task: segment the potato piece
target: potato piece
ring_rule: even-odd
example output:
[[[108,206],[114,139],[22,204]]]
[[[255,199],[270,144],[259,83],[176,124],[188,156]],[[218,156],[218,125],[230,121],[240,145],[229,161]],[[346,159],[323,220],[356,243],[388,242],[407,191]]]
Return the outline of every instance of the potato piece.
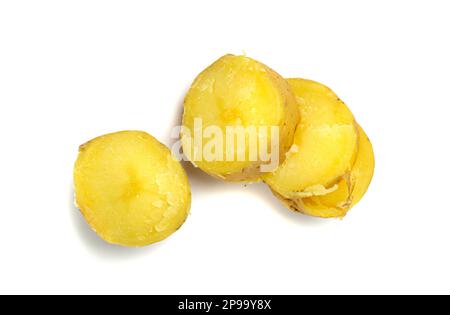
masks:
[[[141,247],[163,240],[179,229],[186,219],[189,212],[191,197],[189,184],[186,173],[179,162],[172,158],[171,153],[168,148],[146,133],[138,131],[124,131],[103,136],[95,139],[80,147],[79,155],[75,167],[74,174],[76,202],[83,215],[92,228],[101,238],[110,243],[124,246]]]
[[[351,178],[353,189],[351,197],[351,208],[358,204],[364,196],[368,189],[370,185],[374,175],[375,163],[375,158],[372,144],[371,144],[370,140],[364,130],[358,125],[359,131],[359,149],[357,159],[351,173]]]
[[[315,213],[320,212],[320,216],[325,217],[343,217],[353,207],[360,201],[366,192],[371,182],[374,172],[375,163],[373,149],[369,139],[363,129],[357,124],[359,135],[359,148],[356,161],[349,176],[342,179],[339,183],[339,189],[329,194],[321,196],[316,196],[303,199],[303,207],[305,211]]]
[[[319,83],[301,79],[290,79],[288,81],[299,105],[302,119],[295,134],[294,143],[288,154],[286,161],[275,172],[263,175],[263,179],[271,188],[277,197],[283,201],[291,209],[308,215],[322,217],[341,217],[345,215],[349,208],[348,200],[341,196],[347,196],[353,189],[350,180],[350,173],[354,165],[358,149],[358,131],[355,124],[353,115],[344,103],[327,87]],[[326,203],[315,203],[316,199],[327,195]],[[335,205],[344,199],[346,200],[336,208],[329,208],[329,204]]]
[[[271,154],[271,140],[279,141],[277,160],[283,162],[286,154],[292,143],[295,130],[299,120],[298,106],[287,82],[273,70],[258,62],[244,56],[226,55],[202,72],[194,82],[186,97],[183,119],[184,129],[181,134],[183,141],[183,149],[185,154],[194,164],[207,173],[219,178],[232,181],[256,181],[260,179],[262,164],[270,164],[259,157],[253,159],[250,152],[258,152],[262,149]],[[231,143],[225,140],[220,147],[223,148],[222,159],[206,159],[204,155],[207,139],[203,139],[203,143],[191,140],[196,134],[195,121],[200,119],[202,123],[200,130],[202,139],[208,128],[217,128],[223,135],[227,135],[227,127],[242,127],[245,131],[245,144],[241,147],[237,147],[238,141]],[[258,138],[254,141],[249,140],[252,135],[246,127],[255,128],[261,133],[261,127],[267,128],[268,141],[262,141]],[[272,139],[269,131],[272,126],[278,127],[279,133],[278,139]],[[226,159],[226,153],[234,149],[234,155],[232,160]],[[242,153],[244,158],[238,159],[238,152]]]

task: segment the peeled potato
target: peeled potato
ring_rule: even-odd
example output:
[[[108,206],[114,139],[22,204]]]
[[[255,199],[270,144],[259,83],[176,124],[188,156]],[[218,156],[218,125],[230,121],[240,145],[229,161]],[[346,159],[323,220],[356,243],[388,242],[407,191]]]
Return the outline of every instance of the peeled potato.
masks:
[[[350,179],[352,183],[353,189],[351,196],[351,204],[350,208],[354,206],[361,201],[367,191],[374,176],[375,162],[373,147],[368,137],[363,129],[358,125],[359,133],[359,149],[357,159],[354,165],[352,170]]]
[[[359,148],[357,158],[349,176],[347,176],[338,183],[338,189],[331,193],[321,196],[316,196],[303,199],[303,206],[307,212],[316,213],[320,213],[320,217],[343,217],[353,207],[360,201],[366,192],[371,182],[374,172],[375,163],[373,149],[369,139],[362,128],[358,124],[359,136]]]
[[[244,56],[226,55],[202,72],[194,82],[185,99],[182,137],[184,154],[199,168],[213,176],[232,181],[258,181],[261,176],[261,166],[267,162],[260,158],[252,158],[250,152],[261,151],[272,153],[272,141],[279,142],[277,160],[283,162],[287,151],[291,146],[296,126],[299,120],[298,106],[287,82],[278,74],[263,64]],[[208,159],[203,156],[207,140],[199,141],[191,141],[195,134],[200,131],[201,137],[209,127],[213,127],[224,135],[227,133],[227,127],[256,127],[260,132],[262,127],[277,127],[279,132],[277,139],[272,139],[270,132],[266,133],[268,141],[262,141],[258,138],[256,142],[249,141],[251,134],[245,131],[245,144],[238,147],[237,140],[234,144],[224,141],[220,148],[224,152],[235,151],[232,159],[221,159]],[[201,130],[195,129],[195,121],[200,119],[202,123]],[[242,154],[242,158],[238,159],[238,151]]]
[[[275,172],[264,175],[264,180],[271,188],[277,197],[291,209],[308,215],[327,218],[345,216],[348,211],[354,203],[352,202],[353,192],[355,193],[354,200],[361,198],[370,182],[371,174],[371,159],[373,160],[363,136],[359,142],[359,131],[351,112],[332,90],[319,83],[301,79],[288,80],[299,105],[302,119],[297,129],[292,147],[285,162]],[[358,155],[359,150],[367,153]]]
[[[103,136],[95,139],[81,146],[74,172],[76,203],[87,221],[100,237],[110,243],[124,246],[141,247],[163,240],[179,229],[186,219],[189,212],[191,196],[189,183],[185,172],[180,163],[172,158],[171,151],[147,133],[136,131],[124,131]]]

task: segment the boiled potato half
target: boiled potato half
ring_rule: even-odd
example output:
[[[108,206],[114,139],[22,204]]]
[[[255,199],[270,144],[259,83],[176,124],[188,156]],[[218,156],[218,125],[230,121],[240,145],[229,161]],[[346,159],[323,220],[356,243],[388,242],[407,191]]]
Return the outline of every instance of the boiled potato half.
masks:
[[[91,227],[101,238],[110,243],[123,246],[138,247],[145,246],[163,240],[180,228],[185,221],[189,212],[191,199],[190,188],[187,176],[180,163],[173,158],[169,149],[145,132],[135,131],[124,131],[103,136],[90,141],[81,147],[74,171],[75,192],[77,205]]]
[[[270,164],[267,157],[259,153],[264,152],[276,157],[279,162],[283,162],[287,151],[291,147],[295,130],[299,120],[299,111],[294,97],[287,82],[273,70],[263,64],[245,56],[226,55],[218,60],[199,75],[194,82],[185,99],[183,121],[183,129],[181,133],[184,154],[197,166],[208,174],[223,179],[233,181],[258,181],[262,173],[261,169],[262,165]],[[215,147],[210,144],[221,134],[224,139],[227,134],[236,140],[232,142],[225,139],[222,143],[216,142]],[[230,133],[233,129],[243,131],[241,141]],[[274,127],[278,130],[277,134],[272,133]],[[255,138],[255,129],[257,134]]]
[[[269,185],[276,196],[290,209],[309,215],[326,218],[342,218],[360,200],[366,191],[373,175],[374,163],[373,151],[370,142],[362,129],[357,125],[351,112],[332,90],[321,84],[313,81],[300,79],[288,79],[299,105],[302,119],[296,131],[294,143],[289,152],[286,160],[275,172],[264,175],[265,182]]]

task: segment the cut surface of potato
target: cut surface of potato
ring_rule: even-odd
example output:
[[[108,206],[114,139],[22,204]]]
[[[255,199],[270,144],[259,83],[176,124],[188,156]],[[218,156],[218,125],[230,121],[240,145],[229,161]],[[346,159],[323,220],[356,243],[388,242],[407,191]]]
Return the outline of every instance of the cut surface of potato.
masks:
[[[342,179],[338,184],[339,189],[329,194],[321,196],[316,196],[303,199],[303,208],[305,212],[309,212],[313,214],[318,213],[323,217],[343,217],[353,207],[360,201],[366,192],[371,182],[374,172],[375,162],[373,149],[370,141],[363,129],[358,124],[359,138],[359,148],[356,161],[351,171],[350,175]]]
[[[182,136],[184,153],[194,164],[207,173],[226,180],[237,181],[256,181],[260,179],[261,165],[270,163],[261,158],[260,151],[272,154],[272,140],[279,142],[277,159],[282,162],[292,143],[295,130],[299,120],[298,106],[287,82],[278,74],[266,66],[250,58],[243,56],[226,55],[202,72],[195,80],[185,99]],[[238,139],[234,137],[234,143],[225,141],[217,146],[223,152],[212,159],[205,156],[208,141],[212,139],[213,134],[221,133],[226,141],[227,130],[231,128],[244,128],[244,145],[239,145]],[[199,130],[201,138],[205,134],[203,141],[191,141]],[[278,135],[276,139],[272,139],[271,127],[277,127]],[[260,137],[264,132],[267,141],[262,141]],[[201,121],[201,127],[195,128],[197,121]],[[228,156],[232,159],[227,158],[226,152],[233,152]],[[256,158],[251,152],[258,152]],[[255,127],[258,136],[254,137]],[[208,128],[214,132],[209,134]]]
[[[124,131],[103,136],[90,141],[81,147],[74,171],[75,192],[77,205],[91,227],[101,238],[110,243],[118,245],[136,247],[145,246],[163,240],[180,228],[186,219],[189,212],[191,196],[189,183],[185,172],[180,163],[173,158],[169,149],[148,134],[140,131]]]
[[[316,206],[312,201],[320,197],[326,196],[328,204],[333,204],[354,189],[348,179],[355,162],[358,150],[358,130],[351,112],[332,90],[321,84],[313,81],[300,79],[290,79],[288,81],[297,100],[301,114],[301,121],[297,128],[293,145],[288,153],[286,161],[274,172],[263,176],[264,181],[271,187],[275,194],[279,198],[290,208],[308,215],[323,217],[342,217],[348,209],[346,198],[342,203],[343,211],[323,211],[327,207],[320,203]]]

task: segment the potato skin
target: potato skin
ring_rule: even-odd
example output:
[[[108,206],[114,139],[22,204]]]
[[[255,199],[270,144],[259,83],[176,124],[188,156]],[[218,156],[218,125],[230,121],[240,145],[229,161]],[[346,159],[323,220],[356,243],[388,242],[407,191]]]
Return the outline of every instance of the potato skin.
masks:
[[[166,238],[179,229],[186,219],[189,212],[191,200],[190,188],[187,176],[180,163],[172,158],[170,150],[147,133],[138,131],[124,131],[99,137],[81,146],[74,170],[74,180],[76,204],[92,229],[105,241],[112,244],[131,247],[142,247],[158,242]]]
[[[278,160],[282,163],[288,150],[291,146],[296,127],[300,118],[297,104],[288,84],[280,75],[265,65],[247,57],[243,56],[226,55],[204,70],[195,80],[186,96],[184,104],[183,126],[194,135],[194,122],[195,118],[201,118],[204,124],[203,129],[212,126],[219,126],[225,135],[226,127],[247,126],[264,127],[278,126],[280,131],[279,138],[280,143]],[[261,160],[251,161],[247,157],[245,161],[197,161],[193,153],[183,144],[184,151],[193,164],[212,176],[228,181],[249,182],[259,181],[261,176],[261,165],[265,163]],[[202,148],[194,146],[194,150],[202,150]],[[182,132],[181,137],[186,139],[186,135]],[[246,155],[249,150],[248,143],[246,149]],[[225,143],[224,151],[228,150]]]
[[[342,218],[362,197],[369,185],[373,174],[373,153],[370,142],[362,129],[355,121],[352,114],[342,101],[327,87],[314,81],[299,79],[291,79],[287,81],[293,86],[292,90],[296,96],[303,119],[297,130],[294,144],[297,148],[277,171],[264,177],[265,182],[270,186],[274,194],[289,209],[308,215],[325,218]]]
[[[324,218],[342,218],[355,206],[359,203],[367,191],[374,175],[375,162],[373,148],[371,142],[363,129],[357,124],[360,137],[358,153],[355,163],[349,175],[343,177],[339,183],[339,189],[327,195],[304,198],[290,199],[286,198],[274,191],[274,195],[287,207],[292,210],[306,215]]]

